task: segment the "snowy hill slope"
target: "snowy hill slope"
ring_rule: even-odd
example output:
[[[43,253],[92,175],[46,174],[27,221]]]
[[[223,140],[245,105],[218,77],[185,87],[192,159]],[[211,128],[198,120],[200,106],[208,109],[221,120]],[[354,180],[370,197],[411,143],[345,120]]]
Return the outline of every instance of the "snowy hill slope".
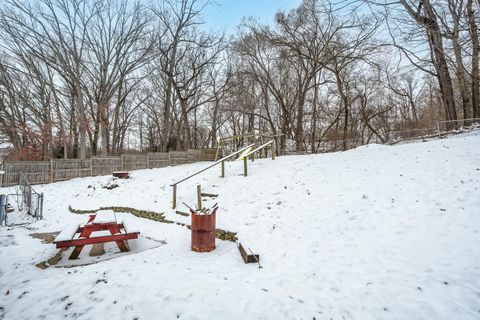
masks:
[[[67,208],[88,209],[111,206],[123,206],[165,213],[167,219],[188,223],[190,218],[177,215],[171,208],[171,183],[205,166],[201,163],[161,169],[134,171],[130,180],[117,180],[119,187],[112,190],[101,188],[110,182],[110,177],[93,177],[40,186],[35,189],[45,193],[45,220],[28,226],[0,230],[0,289],[9,293],[0,300],[0,313],[5,319],[68,318],[93,319],[107,315],[121,319],[257,319],[454,319],[480,319],[480,152],[480,135],[476,132],[441,140],[392,146],[370,145],[345,152],[305,156],[290,156],[249,162],[249,177],[242,177],[243,162],[229,162],[226,167],[226,178],[219,178],[220,168],[215,168],[179,185],[177,203],[195,204],[195,186],[199,182],[205,192],[218,193],[218,198],[205,202],[219,202],[217,227],[236,232],[241,241],[260,254],[263,268],[244,264],[234,243],[217,240],[217,250],[207,254],[189,252],[190,234],[188,229],[174,224],[164,224],[121,213],[122,218],[134,220],[145,237],[167,241],[165,245],[83,267],[37,269],[35,264],[56,254],[54,246],[29,237],[29,233],[61,230],[70,221],[84,222],[86,216],[70,214]]]

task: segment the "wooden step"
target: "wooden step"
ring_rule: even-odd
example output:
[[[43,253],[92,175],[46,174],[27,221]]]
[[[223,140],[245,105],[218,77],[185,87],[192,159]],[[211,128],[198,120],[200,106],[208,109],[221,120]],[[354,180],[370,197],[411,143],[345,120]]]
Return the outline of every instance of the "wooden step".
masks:
[[[211,197],[213,198],[218,197],[218,194],[207,193],[203,193],[202,191],[201,196],[204,197]]]
[[[179,211],[177,210],[175,213],[180,215],[188,217],[189,215],[190,217],[190,214],[185,212]]]

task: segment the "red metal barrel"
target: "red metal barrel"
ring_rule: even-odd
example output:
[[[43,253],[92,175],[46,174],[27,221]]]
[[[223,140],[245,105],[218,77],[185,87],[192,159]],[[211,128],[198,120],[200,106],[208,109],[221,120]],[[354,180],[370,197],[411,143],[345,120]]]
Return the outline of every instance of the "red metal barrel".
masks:
[[[211,251],[215,249],[215,236],[216,216],[216,212],[211,214],[204,215],[194,214],[191,215],[191,245],[192,251],[199,252],[207,252]]]

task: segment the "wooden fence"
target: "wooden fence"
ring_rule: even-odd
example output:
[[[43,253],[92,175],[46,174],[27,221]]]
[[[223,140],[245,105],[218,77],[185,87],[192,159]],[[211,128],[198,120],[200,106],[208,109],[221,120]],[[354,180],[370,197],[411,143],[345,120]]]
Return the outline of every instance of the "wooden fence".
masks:
[[[20,173],[24,173],[26,177],[31,184],[38,184],[68,180],[74,178],[112,174],[113,171],[127,170],[127,171],[151,168],[159,168],[203,161],[214,161],[216,149],[204,149],[202,150],[172,151],[163,153],[161,152],[142,154],[125,154],[120,156],[94,157],[85,160],[71,159],[58,159],[47,161],[5,161],[0,169],[4,171],[4,175],[0,177],[0,187],[18,185]]]

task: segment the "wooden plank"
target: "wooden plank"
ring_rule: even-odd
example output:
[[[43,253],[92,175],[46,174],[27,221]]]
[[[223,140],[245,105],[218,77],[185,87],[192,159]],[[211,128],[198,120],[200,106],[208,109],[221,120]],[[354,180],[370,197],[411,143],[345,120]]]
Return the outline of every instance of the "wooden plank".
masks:
[[[73,239],[73,240],[57,242],[56,245],[57,248],[60,248],[76,246],[81,246],[98,243],[114,242],[126,240],[137,239],[139,234],[137,233],[128,233],[130,234],[125,234],[111,235],[91,237],[89,238]]]
[[[179,215],[186,216],[187,217],[191,215],[188,213],[176,210],[176,212],[175,213]]]
[[[69,172],[91,172],[91,169],[89,168],[84,168],[82,169],[79,168],[75,169],[54,169],[55,174],[56,173]]]
[[[218,194],[206,193],[202,192],[201,195],[203,197],[211,197],[213,198],[218,197]]]
[[[245,263],[259,263],[260,259],[260,256],[257,254],[248,254],[240,242],[239,245],[239,250],[242,257]]]

